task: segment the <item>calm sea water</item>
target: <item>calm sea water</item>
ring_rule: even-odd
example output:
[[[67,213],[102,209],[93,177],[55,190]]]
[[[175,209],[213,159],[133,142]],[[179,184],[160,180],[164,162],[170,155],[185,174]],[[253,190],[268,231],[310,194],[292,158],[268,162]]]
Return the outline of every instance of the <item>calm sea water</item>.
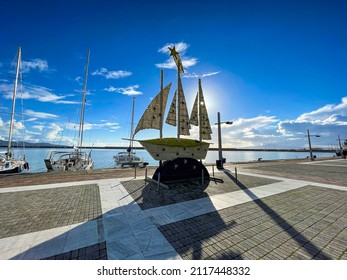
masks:
[[[268,152],[246,151],[224,151],[223,156],[227,162],[243,162],[256,161],[260,158],[264,160],[293,159],[301,159],[309,156],[309,152]],[[46,172],[46,168],[43,160],[48,157],[51,149],[35,148],[28,148],[24,150],[26,158],[30,165],[30,172]],[[113,156],[120,152],[124,152],[124,150],[98,149],[94,149],[92,152],[92,156],[94,163],[94,169],[107,168],[114,168],[115,166]],[[158,166],[158,161],[154,160],[145,150],[136,150],[136,153],[152,166]],[[218,151],[209,151],[205,160],[206,163],[215,163],[218,158]],[[335,154],[327,153],[314,153],[318,158],[323,157],[331,157]],[[15,156],[18,157],[23,155],[23,150],[19,149],[14,149]]]

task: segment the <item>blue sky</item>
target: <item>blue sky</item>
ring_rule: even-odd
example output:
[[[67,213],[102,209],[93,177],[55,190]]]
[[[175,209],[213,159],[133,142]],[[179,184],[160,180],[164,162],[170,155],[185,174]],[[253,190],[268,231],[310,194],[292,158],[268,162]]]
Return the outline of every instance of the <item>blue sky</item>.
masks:
[[[75,140],[87,50],[91,50],[85,120],[85,144],[97,146],[123,145],[130,132],[132,98],[136,95],[135,112],[135,123],[139,120],[150,101],[158,93],[160,86],[160,69],[164,69],[164,83],[174,82],[169,97],[170,103],[177,83],[175,66],[166,51],[168,45],[175,45],[181,56],[185,70],[182,80],[189,110],[191,110],[198,86],[197,77],[201,77],[204,93],[213,130],[213,143],[217,144],[217,112],[221,113],[222,121],[235,121],[231,126],[223,125],[223,145],[229,147],[301,148],[307,146],[306,130],[322,136],[311,141],[313,145],[324,147],[336,146],[338,134],[343,139],[347,137],[347,32],[346,1],[222,1],[218,0],[182,1],[93,0],[75,1],[20,1],[1,1],[0,6],[0,139],[7,139],[8,126],[15,67],[14,63],[18,46],[22,46],[23,82],[22,94],[18,92],[15,139],[20,140],[24,132],[27,141],[38,142],[71,143]],[[137,139],[158,137],[160,132],[153,130],[143,130],[136,135]],[[175,129],[165,125],[164,136],[175,136]],[[195,127],[191,132],[193,138],[197,138],[197,131]]]

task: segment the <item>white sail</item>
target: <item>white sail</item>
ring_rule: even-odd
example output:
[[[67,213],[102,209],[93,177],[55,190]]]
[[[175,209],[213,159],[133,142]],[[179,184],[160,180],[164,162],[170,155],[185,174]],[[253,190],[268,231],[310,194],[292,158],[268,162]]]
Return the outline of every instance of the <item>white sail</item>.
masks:
[[[199,117],[198,113],[199,115],[198,102],[198,93],[197,93],[193,106],[190,118],[190,124],[197,126],[199,125]]]
[[[211,128],[209,119],[204,98],[201,84],[201,80],[199,78],[199,90],[196,96],[191,115],[190,120],[190,124],[197,126],[199,126],[199,140],[211,140],[211,136],[212,130]]]
[[[203,93],[201,84],[201,80],[199,78],[199,99],[200,111],[199,115],[200,119],[200,130],[201,140],[211,140],[211,137],[212,131],[208,115]]]
[[[177,116],[176,109],[177,91],[175,91],[175,93],[169,109],[169,111],[166,119],[166,123],[170,125],[175,126],[177,125],[176,114]]]
[[[179,80],[178,87],[178,103],[179,101],[178,109],[179,107],[178,115],[179,131],[179,135],[190,135],[189,131],[191,127],[189,121],[189,116],[187,106],[183,89],[180,77],[179,75],[178,82]]]
[[[149,105],[139,121],[134,133],[134,135],[139,131],[145,129],[160,129],[161,125],[162,115],[164,114],[167,102],[168,96],[172,83],[170,83],[160,92],[157,95],[152,101]],[[161,113],[161,109],[162,107],[162,111]]]

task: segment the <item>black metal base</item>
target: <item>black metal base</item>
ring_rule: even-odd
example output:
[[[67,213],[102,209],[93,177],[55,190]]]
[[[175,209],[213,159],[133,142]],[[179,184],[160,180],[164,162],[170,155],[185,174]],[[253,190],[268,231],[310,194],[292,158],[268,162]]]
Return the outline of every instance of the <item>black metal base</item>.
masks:
[[[162,165],[158,167],[153,176],[152,179],[158,181],[160,172],[160,182],[167,184],[178,182],[182,182],[184,184],[185,181],[189,182],[193,180],[197,181],[201,181],[201,186],[203,189],[207,187],[210,180],[210,176],[208,171],[204,165],[199,161],[195,159],[191,158],[177,158],[173,160],[169,160],[165,161]]]

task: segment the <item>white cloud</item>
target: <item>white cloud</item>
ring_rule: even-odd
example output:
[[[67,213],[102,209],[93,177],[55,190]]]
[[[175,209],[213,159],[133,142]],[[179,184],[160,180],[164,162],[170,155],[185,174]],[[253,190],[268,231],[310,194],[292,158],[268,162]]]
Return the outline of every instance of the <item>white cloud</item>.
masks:
[[[114,71],[110,71],[105,68],[100,68],[93,72],[92,75],[97,76],[102,76],[106,78],[107,79],[118,79],[130,76],[132,75],[132,73],[128,71],[120,70]]]
[[[170,54],[170,52],[168,48],[169,47],[175,46],[177,52],[179,52],[180,56],[184,69],[186,69],[197,64],[198,61],[197,58],[193,58],[185,56],[186,51],[189,47],[189,45],[183,42],[178,42],[180,43],[168,43],[166,44],[158,50],[158,52],[166,54]],[[169,69],[176,69],[177,67],[172,57],[170,57],[164,62],[156,64],[156,67],[160,68]]]
[[[136,90],[139,88],[139,85],[132,85],[134,86],[129,86],[125,88],[116,88],[112,86],[109,87],[104,89],[105,91],[112,92],[120,93],[124,95],[134,96],[135,95],[140,95],[143,93],[139,91]]]
[[[42,125],[35,125],[31,127],[40,131],[44,131],[42,130],[46,127]]]
[[[54,93],[53,93],[51,89],[42,86],[28,85],[29,86],[23,85],[23,92],[20,94],[21,98],[25,99],[31,99],[36,100],[42,102],[48,102],[58,104],[79,104],[79,102],[75,101],[71,101],[65,100],[67,96],[68,97],[72,95],[71,94],[67,95],[58,95]],[[13,95],[13,85],[9,84],[1,84],[0,87],[0,92],[4,94],[3,95],[5,99],[12,99]]]
[[[46,71],[48,71],[48,63],[46,60],[38,59],[31,59],[33,60],[24,61],[23,60],[21,64],[22,66],[22,71],[23,73],[27,73],[31,71],[33,68],[33,70],[37,70],[41,72]]]
[[[113,131],[119,129],[120,127],[119,123],[113,122],[104,122],[100,123],[94,123],[96,124],[90,123],[84,123],[84,129],[85,131],[95,129],[108,129]],[[71,123],[73,122],[66,124],[66,129],[74,131],[78,131],[79,129],[79,124],[77,123]]]
[[[211,72],[200,74],[200,75],[193,72],[194,73],[188,73],[181,76],[184,78],[194,78],[194,79],[198,78],[202,78],[216,75],[220,73],[219,71],[215,72]]]
[[[62,128],[58,125],[54,123],[50,123],[48,127],[46,127],[45,136],[49,141],[53,141],[57,138],[58,134],[63,131],[63,128]]]
[[[25,130],[26,129],[24,123],[15,119],[14,118],[13,129],[13,140],[18,139],[23,139],[23,133]],[[7,136],[6,137],[6,139],[8,139],[7,135],[8,136],[10,124],[10,120],[6,121],[3,121],[0,117],[0,135],[3,137]]]
[[[57,118],[58,116],[53,114],[41,112],[37,112],[30,110],[26,110],[25,109],[24,114],[35,118],[35,120],[38,118],[42,119],[42,118],[46,119],[47,118]],[[34,119],[28,119],[31,121]]]
[[[310,112],[305,113],[292,120],[280,120],[275,116],[260,116],[248,118],[241,118],[234,120],[233,125],[222,124],[222,137],[223,147],[240,148],[284,148],[297,149],[304,148],[308,148],[307,131],[309,129],[311,135],[318,135],[322,136],[312,138],[312,146],[323,148],[336,148],[338,144],[337,140],[338,134],[343,139],[347,138],[347,97],[343,97],[340,104],[334,105],[329,104]],[[216,125],[212,125],[213,134],[212,135],[212,147],[218,147],[218,133]],[[192,133],[192,138],[198,139],[198,128],[193,126]]]
[[[326,105],[314,111],[307,113],[305,113],[300,116],[296,119],[296,122],[313,121],[322,121],[329,118],[333,115],[337,115],[347,116],[347,96],[342,98],[341,103],[337,105],[331,104]]]
[[[166,44],[158,50],[158,52],[166,54],[169,54],[170,52],[168,48],[174,46],[175,46],[177,52],[178,52],[183,55],[189,47],[189,45],[183,42],[178,42],[180,43],[168,43]]]

